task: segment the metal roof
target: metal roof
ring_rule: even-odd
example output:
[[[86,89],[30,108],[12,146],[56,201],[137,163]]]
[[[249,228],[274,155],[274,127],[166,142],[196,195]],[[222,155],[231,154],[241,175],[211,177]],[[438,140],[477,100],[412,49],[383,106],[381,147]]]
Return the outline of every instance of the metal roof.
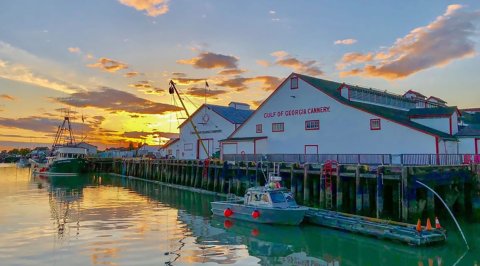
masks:
[[[347,105],[384,118],[429,134],[437,136],[444,139],[457,139],[455,137],[443,132],[411,121],[408,116],[408,112],[396,109],[374,105],[360,102],[350,101],[341,96],[340,92],[337,89],[343,84],[336,82],[330,81],[294,73],[299,77],[311,85],[328,95],[340,102]],[[428,108],[432,110],[437,108]]]
[[[207,104],[207,107],[221,116],[227,120],[234,124],[242,124],[253,112],[253,110],[236,109],[236,108],[224,106],[215,105]],[[236,103],[239,104],[243,104],[241,103]]]
[[[408,115],[411,116],[443,116],[441,115],[449,116],[451,115],[458,110],[456,106],[448,107],[442,107],[438,106],[440,107],[424,108],[417,108],[411,109],[408,111]]]
[[[471,125],[467,126],[460,128],[458,133],[455,135],[461,137],[476,136],[480,136],[480,125]]]

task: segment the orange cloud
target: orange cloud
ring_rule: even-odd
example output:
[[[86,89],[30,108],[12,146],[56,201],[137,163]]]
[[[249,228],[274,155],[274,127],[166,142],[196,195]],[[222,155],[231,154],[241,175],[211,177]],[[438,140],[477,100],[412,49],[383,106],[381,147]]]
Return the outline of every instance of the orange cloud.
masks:
[[[357,42],[357,40],[355,39],[351,39],[351,38],[349,39],[337,40],[333,43],[336,45],[351,45]]]
[[[121,4],[131,7],[135,8],[137,10],[142,11],[146,11],[146,15],[154,17],[167,13],[169,11],[168,0],[119,0]]]
[[[217,95],[218,96],[224,94],[225,94],[229,91],[223,90],[218,90],[220,89],[214,90],[205,90],[205,88],[193,87],[191,88],[190,88],[185,92],[189,95],[198,98],[204,98],[205,96],[208,98],[218,99]]]
[[[270,66],[270,63],[268,61],[264,60],[257,60],[256,63],[261,66],[266,67]]]
[[[81,52],[80,48],[76,47],[69,47],[68,50],[69,52],[74,53],[79,53]]]
[[[113,73],[123,69],[127,69],[128,65],[124,63],[114,60],[101,57],[103,58],[98,59],[97,63],[87,65],[88,67],[101,69],[105,71]]]
[[[190,59],[178,60],[177,63],[191,65],[196,68],[203,69],[224,68],[237,69],[238,58],[229,55],[225,55],[208,52],[201,52],[198,56]]]
[[[357,53],[358,58],[367,58],[370,60],[352,60],[349,62],[344,55],[337,66],[347,66],[350,62],[357,63],[365,63],[363,66],[341,72],[340,76],[350,76],[354,75],[368,77],[379,77],[387,79],[397,79],[404,78],[423,70],[434,67],[444,66],[455,60],[475,55],[475,44],[471,38],[475,36],[480,15],[480,10],[469,12],[465,11],[461,11],[462,5],[449,5],[444,14],[438,17],[431,23],[425,26],[414,29],[408,34],[402,38],[400,38],[389,48],[385,51],[363,54]]]
[[[232,79],[224,80],[218,83],[217,85],[222,87],[226,87],[234,89],[238,91],[242,91],[246,89],[247,89],[247,84],[252,83],[262,83],[262,87],[261,88],[266,91],[270,91],[275,89],[282,80],[282,79],[276,77],[270,76],[258,76],[256,77],[245,78],[243,77],[237,77]]]
[[[130,93],[106,87],[103,87],[96,91],[78,92],[72,94],[68,97],[55,98],[56,101],[67,105],[81,108],[88,107],[100,108],[112,112],[125,112],[141,114],[163,114],[169,112],[173,112],[182,110],[181,108],[173,105],[154,102],[146,99],[140,98]]]
[[[202,78],[174,78],[172,79],[176,84],[181,85],[191,85],[203,82],[205,82],[206,79]]]
[[[227,69],[223,70],[219,72],[218,71],[218,75],[238,75],[243,73],[247,71],[246,70],[236,69]]]
[[[6,94],[1,94],[0,97],[1,98],[8,100],[14,101],[15,99],[14,97]]]
[[[140,74],[138,73],[140,72],[132,71],[130,72],[128,72],[124,74],[124,78],[125,77],[129,78],[134,77]]]
[[[302,61],[290,55],[284,51],[277,51],[270,54],[276,58],[275,64],[293,69],[297,72],[303,73],[309,75],[316,76],[323,75],[323,71],[318,67],[318,63],[316,60]]]

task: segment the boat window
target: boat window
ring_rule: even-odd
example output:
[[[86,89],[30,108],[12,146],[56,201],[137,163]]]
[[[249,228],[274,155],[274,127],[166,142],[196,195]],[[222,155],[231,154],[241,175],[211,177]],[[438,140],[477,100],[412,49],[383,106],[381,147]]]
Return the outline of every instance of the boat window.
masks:
[[[286,201],[285,198],[284,194],[281,192],[270,192],[270,196],[272,200],[273,203],[281,203]]]
[[[292,195],[288,194],[285,196],[287,202],[295,202],[295,201]]]

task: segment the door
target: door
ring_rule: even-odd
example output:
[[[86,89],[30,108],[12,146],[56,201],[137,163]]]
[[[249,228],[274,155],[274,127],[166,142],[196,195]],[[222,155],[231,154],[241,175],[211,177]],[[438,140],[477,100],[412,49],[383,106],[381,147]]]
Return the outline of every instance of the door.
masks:
[[[305,145],[304,148],[304,153],[305,153],[304,157],[304,161],[307,162],[317,162],[318,160],[318,145]]]
[[[211,157],[213,152],[214,152],[214,148],[213,146],[214,142],[213,139],[203,139],[200,141],[201,140],[197,140],[197,159],[205,159],[209,156]],[[208,156],[207,156],[201,142],[202,140],[208,152]]]

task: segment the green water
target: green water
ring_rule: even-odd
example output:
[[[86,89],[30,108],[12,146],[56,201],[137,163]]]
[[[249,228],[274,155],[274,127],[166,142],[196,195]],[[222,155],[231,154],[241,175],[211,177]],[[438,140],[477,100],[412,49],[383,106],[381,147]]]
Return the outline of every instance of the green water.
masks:
[[[284,227],[261,225],[242,222],[225,223],[222,219],[212,219],[209,202],[216,199],[212,196],[167,187],[151,183],[103,174],[74,177],[35,178],[30,176],[29,170],[0,165],[0,265],[182,265],[186,264],[287,265],[432,265],[478,265],[480,261],[480,224],[460,223],[472,248],[467,253],[463,241],[452,223],[443,222],[449,231],[448,241],[442,246],[418,248],[308,225],[297,227]]]

